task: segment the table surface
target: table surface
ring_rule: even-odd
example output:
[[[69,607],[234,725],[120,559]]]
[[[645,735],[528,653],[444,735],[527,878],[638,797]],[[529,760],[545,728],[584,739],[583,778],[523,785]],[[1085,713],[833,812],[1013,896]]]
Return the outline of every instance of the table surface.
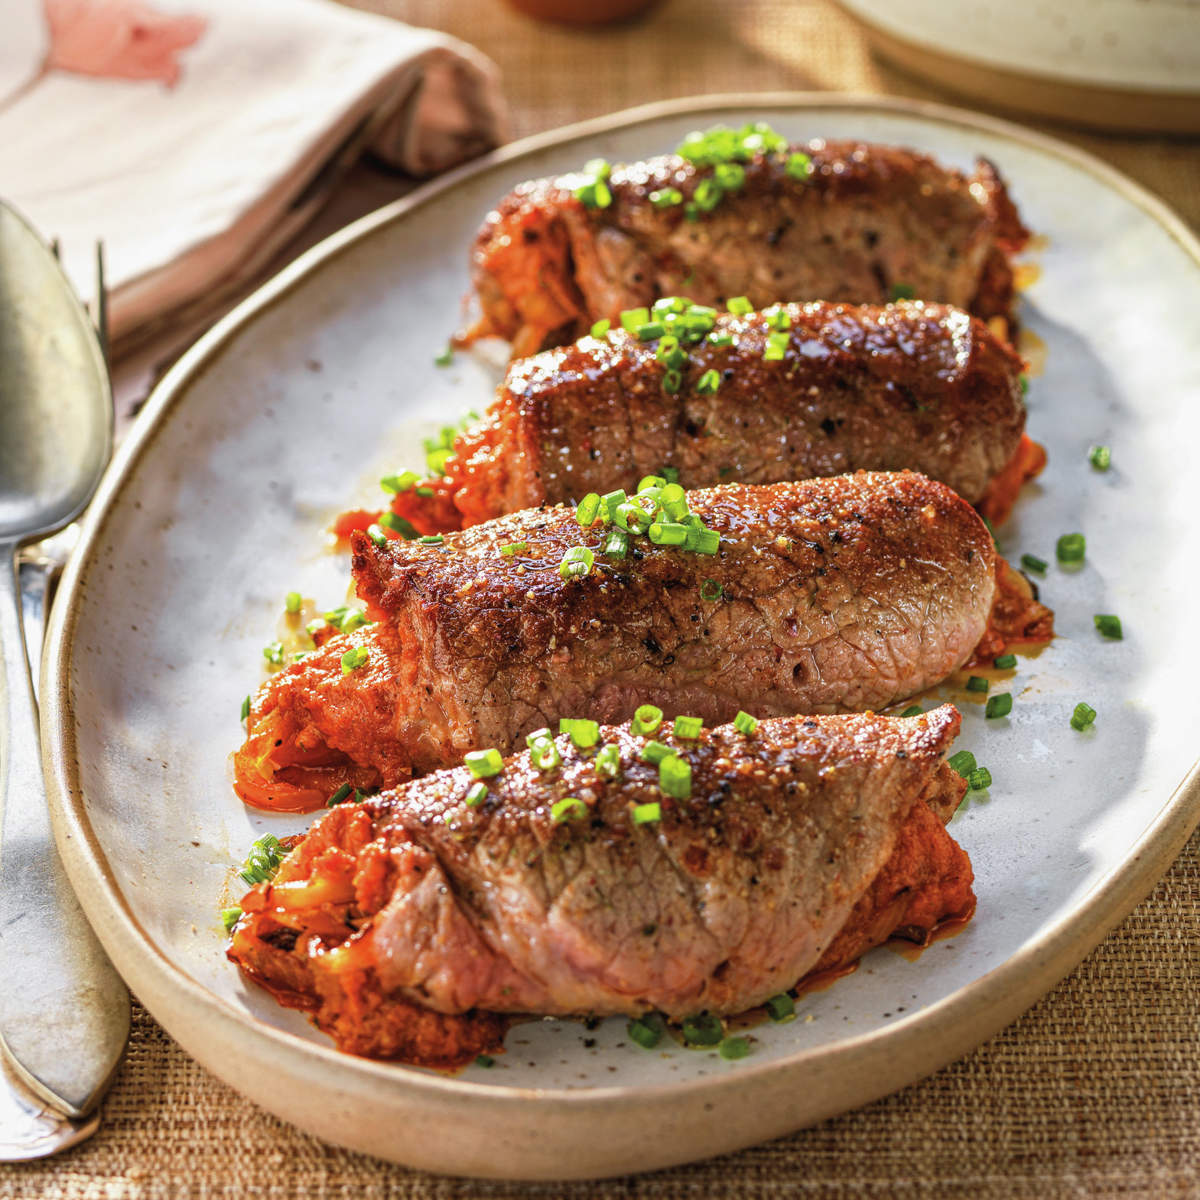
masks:
[[[284,1197],[626,1197],[937,1196],[1195,1195],[1200,1187],[1200,842],[1198,833],[1154,892],[1083,964],[1020,1020],[966,1058],[894,1096],[781,1140],[711,1161],[646,1176],[579,1185],[508,1185],[435,1178],[327,1146],[264,1113],[191,1061],[138,1005],[127,1058],[104,1106],[101,1130],[91,1141],[53,1160],[0,1168],[0,1194],[21,1198]],[[492,0],[357,0],[359,6],[450,32],[476,44],[501,65],[516,137],[654,100],[713,91],[842,90],[957,101],[874,60],[852,20],[822,0],[666,0],[636,23],[588,33],[536,24]],[[1110,136],[1048,125],[1037,126],[1093,152],[1140,181],[1200,227],[1200,143],[1192,139]],[[408,185],[380,178],[367,186],[380,203]]]

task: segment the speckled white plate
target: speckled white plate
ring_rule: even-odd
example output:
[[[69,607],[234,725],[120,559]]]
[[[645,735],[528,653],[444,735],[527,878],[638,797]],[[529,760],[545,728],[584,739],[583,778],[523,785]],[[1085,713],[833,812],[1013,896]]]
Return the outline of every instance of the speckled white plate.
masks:
[[[1200,816],[1200,786],[1183,782],[1196,754],[1189,620],[1200,540],[1186,484],[1200,432],[1200,247],[1179,222],[1147,194],[1088,156],[1012,126],[929,105],[787,95],[683,102],[631,112],[510,147],[353,226],[305,256],[208,334],[159,387],[105,481],[55,607],[45,664],[43,734],[60,844],[73,881],[112,958],[160,1023],[207,1067],[265,1107],[330,1141],[435,1171],[515,1177],[586,1177],[653,1168],[761,1141],[879,1096],[936,1069],[1005,1025],[1061,977],[1151,887]],[[1016,672],[1012,718],[988,722],[970,701],[960,744],[991,769],[995,785],[953,823],[977,870],[978,916],[962,935],[932,945],[915,963],[884,949],[831,989],[804,997],[796,1022],[756,1028],[754,1054],[736,1063],[674,1046],[650,1053],[629,1045],[620,1020],[593,1030],[549,1020],[515,1028],[497,1065],[450,1076],[338,1055],[325,1038],[243,981],[225,961],[217,916],[235,864],[261,832],[292,833],[306,820],[250,812],[231,794],[227,757],[240,739],[240,700],[257,682],[285,591],[296,589],[328,606],[345,596],[347,565],[323,546],[326,522],[384,472],[420,462],[419,436],[488,399],[496,363],[464,355],[442,370],[432,360],[460,319],[469,241],[488,206],[520,179],[568,169],[596,155],[630,161],[671,147],[692,127],[764,118],[791,137],[853,136],[920,147],[964,168],[981,152],[1005,172],[1028,223],[1046,238],[1021,317],[1047,347],[1046,367],[1030,389],[1030,431],[1049,446],[1050,470],[1023,498],[1001,546],[1053,560],[1056,535],[1077,529],[1088,535],[1088,563],[1073,574],[1051,565],[1042,590],[1057,612],[1060,638]],[[1098,611],[1121,616],[1126,640],[1105,643],[1091,624]],[[1085,459],[1090,442],[1112,444],[1114,469],[1099,475]],[[1079,699],[1099,710],[1093,731],[1080,735],[1067,722]]]

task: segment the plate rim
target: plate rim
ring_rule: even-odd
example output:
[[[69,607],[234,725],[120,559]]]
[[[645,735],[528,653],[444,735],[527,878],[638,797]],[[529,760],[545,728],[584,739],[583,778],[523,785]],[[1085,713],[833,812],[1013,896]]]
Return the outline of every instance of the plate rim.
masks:
[[[386,225],[402,220],[469,178],[551,147],[677,116],[741,110],[834,109],[908,116],[1010,139],[1082,168],[1147,212],[1200,268],[1200,240],[1165,202],[1088,152],[1009,121],[931,102],[830,92],[765,92],[688,97],[639,106],[520,139],[467,164],[354,222],[305,252],[226,315],[188,350],[158,384],[115,456],[82,523],[81,538],[63,576],[46,633],[41,686],[42,756],[56,840],[70,878],[106,950],[157,1020],[188,1048],[188,1014],[217,1021],[222,1037],[233,1042],[264,1038],[301,1076],[332,1068],[342,1074],[344,1090],[385,1087],[421,1099],[487,1108],[497,1117],[511,1108],[568,1111],[574,1118],[623,1106],[722,1097],[812,1068],[851,1078],[870,1066],[871,1083],[817,1104],[801,1119],[763,1120],[760,1134],[730,1140],[711,1128],[700,1151],[648,1156],[643,1169],[712,1156],[787,1132],[894,1092],[957,1059],[1016,1019],[1080,962],[1145,897],[1200,822],[1200,762],[1196,763],[1154,814],[1121,861],[1039,936],[972,983],[890,1025],[833,1044],[803,1048],[778,1061],[739,1064],[738,1070],[700,1080],[574,1088],[515,1087],[412,1070],[396,1064],[360,1059],[270,1025],[214,994],[170,960],[132,913],[85,812],[76,756],[70,679],[73,644],[84,575],[133,470],[148,451],[166,417],[185,401],[191,381],[261,314],[328,262]],[[211,1069],[268,1109],[272,1104],[230,1065]],[[570,1167],[551,1176],[500,1170],[502,1178],[572,1178]],[[605,1170],[590,1170],[576,1177],[596,1178]],[[889,1062],[873,1061],[887,1051]]]

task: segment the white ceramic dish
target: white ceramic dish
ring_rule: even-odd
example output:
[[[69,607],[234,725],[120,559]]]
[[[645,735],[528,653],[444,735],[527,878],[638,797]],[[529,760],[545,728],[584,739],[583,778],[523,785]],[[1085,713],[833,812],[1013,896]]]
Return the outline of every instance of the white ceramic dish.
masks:
[[[866,1101],[933,1071],[1005,1025],[1064,974],[1150,888],[1200,816],[1200,787],[1184,781],[1196,751],[1184,633],[1200,543],[1181,469],[1200,433],[1200,247],[1175,218],[1147,194],[1088,156],[1006,124],[928,105],[790,95],[680,102],[628,113],[511,147],[358,224],[309,253],[207,335],[158,388],[104,484],[55,608],[45,664],[43,732],[60,844],[73,881],[112,958],[156,1018],[201,1062],[260,1104],[328,1140],[440,1172],[533,1178],[588,1177],[657,1167],[758,1142]],[[850,135],[917,146],[963,167],[983,152],[1007,174],[1026,220],[1047,238],[1021,317],[1049,348],[1045,373],[1032,384],[1030,430],[1050,448],[1047,476],[1023,498],[1001,547],[1053,560],[1056,535],[1080,529],[1090,538],[1088,564],[1073,574],[1052,565],[1043,592],[1058,613],[1059,640],[1017,671],[1013,717],[991,723],[969,702],[960,746],[974,750],[996,779],[987,802],[974,802],[953,827],[975,862],[979,914],[963,934],[929,948],[916,963],[877,950],[850,979],[804,999],[797,1022],[758,1029],[755,1053],[738,1063],[676,1048],[650,1054],[627,1045],[622,1021],[588,1032],[573,1023],[547,1022],[516,1028],[498,1065],[455,1077],[350,1058],[241,979],[224,960],[217,913],[234,864],[260,832],[302,829],[306,819],[254,814],[234,800],[225,760],[239,739],[238,706],[254,684],[286,590],[334,603],[346,592],[346,563],[321,545],[327,519],[387,470],[419,462],[419,435],[486,399],[496,367],[469,355],[440,370],[432,360],[459,318],[470,238],[489,205],[520,179],[568,169],[595,155],[630,161],[672,146],[693,127],[763,118],[793,137]],[[1126,640],[1106,644],[1091,625],[1095,612],[1120,614]],[[1067,720],[1081,698],[1100,711],[1094,731],[1080,736]],[[1091,441],[1113,446],[1113,471],[1096,474],[1085,459]]]

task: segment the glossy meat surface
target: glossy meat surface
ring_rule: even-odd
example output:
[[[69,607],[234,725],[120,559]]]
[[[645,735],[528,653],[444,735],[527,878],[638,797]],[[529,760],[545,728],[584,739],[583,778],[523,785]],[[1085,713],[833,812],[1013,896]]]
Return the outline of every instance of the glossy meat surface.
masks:
[[[765,483],[866,470],[912,469],[941,480],[974,505],[1015,456],[1026,424],[1021,382],[1022,360],[980,321],[945,305],[914,302],[883,306],[855,306],[818,303],[785,305],[788,345],[781,361],[763,358],[773,319],[760,313],[718,316],[713,335],[733,338],[727,347],[703,340],[689,347],[678,392],[666,393],[658,339],[644,341],[620,328],[514,363],[485,417],[459,436],[444,479],[428,481],[437,494],[427,502],[412,489],[396,497],[391,509],[424,532],[469,525],[534,505],[563,502],[621,487],[634,492],[641,477],[674,467],[684,487],[705,487],[728,482]],[[720,389],[708,395],[697,389],[700,378],[716,370]]]
[[[510,340],[516,357],[581,337],[596,320],[676,294],[710,305],[744,294],[757,309],[772,303],[822,299],[850,303],[885,303],[901,288],[908,295],[967,308],[984,318],[1009,315],[1014,290],[1008,256],[1028,238],[995,168],[981,160],[970,177],[911,150],[859,142],[817,140],[794,147],[810,156],[814,172],[804,181],[788,176],[784,156],[760,156],[746,165],[745,184],[695,221],[686,218],[685,205],[712,171],[671,155],[614,168],[608,182],[612,205],[589,209],[573,194],[584,176],[525,182],[501,201],[482,226],[473,251],[473,272],[483,317],[473,336],[494,334]],[[677,187],[685,203],[661,209],[650,200],[652,192]]]
[[[932,922],[970,914],[970,865],[936,818],[958,804],[964,784],[941,760],[960,727],[956,710],[944,707],[908,720],[868,715],[764,720],[749,737],[726,725],[687,739],[655,733],[691,766],[691,797],[673,800],[660,790],[658,768],[641,757],[648,738],[612,726],[601,731],[602,743],[620,747],[620,773],[614,780],[596,769],[596,750],[579,751],[564,734],[557,739],[561,765],[538,771],[526,751],[511,757],[476,807],[464,801],[475,778],[463,767],[442,771],[360,805],[343,804],[321,819],[271,882],[247,895],[229,956],[286,1003],[306,1008],[345,1050],[452,1066],[498,1044],[504,1029],[495,1014],[638,1015],[655,1009],[677,1019],[699,1011],[737,1014],[794,985],[814,968],[827,969],[883,940],[908,917]],[[582,801],[579,818],[555,821],[550,808],[566,796]],[[662,819],[638,824],[634,806],[658,802]]]
[[[356,586],[379,623],[336,638],[268,682],[252,703],[247,743],[236,757],[236,784],[242,799],[264,807],[315,808],[334,790],[338,760],[356,786],[394,786],[409,774],[442,768],[480,745],[509,749],[530,731],[567,715],[620,722],[644,702],[720,724],[742,709],[766,716],[877,709],[938,683],[966,661],[986,629],[995,590],[995,555],[991,537],[975,512],[946,486],[908,471],[759,486],[734,485],[689,493],[690,509],[721,535],[720,553],[709,556],[637,540],[638,556],[607,560],[601,551],[602,526],[581,530],[571,508],[534,509],[448,535],[440,547],[392,540],[382,549],[361,533],[352,541]],[[563,580],[558,568],[567,548],[593,546],[597,564],[587,577]],[[346,674],[341,656],[353,646],[367,649],[367,664]],[[514,544],[525,548],[505,556],[499,547]]]

